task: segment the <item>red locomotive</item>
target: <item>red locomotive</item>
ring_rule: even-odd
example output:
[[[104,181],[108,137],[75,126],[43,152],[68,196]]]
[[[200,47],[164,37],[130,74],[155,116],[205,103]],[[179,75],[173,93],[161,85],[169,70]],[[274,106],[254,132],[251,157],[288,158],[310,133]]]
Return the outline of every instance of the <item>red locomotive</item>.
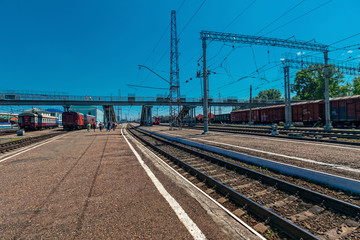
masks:
[[[154,120],[153,124],[155,125],[159,125],[161,120],[160,117],[155,117]]]
[[[202,114],[198,114],[196,117],[196,121],[199,122],[203,122],[203,115]],[[208,119],[209,121],[213,121],[214,119],[214,117],[215,115],[211,113],[208,113]]]
[[[81,113],[72,111],[67,111],[69,112],[63,112],[62,115],[62,120],[63,126],[65,130],[77,130],[86,128],[86,126],[90,123],[91,125],[94,121],[95,123],[95,116],[91,115],[85,115]]]

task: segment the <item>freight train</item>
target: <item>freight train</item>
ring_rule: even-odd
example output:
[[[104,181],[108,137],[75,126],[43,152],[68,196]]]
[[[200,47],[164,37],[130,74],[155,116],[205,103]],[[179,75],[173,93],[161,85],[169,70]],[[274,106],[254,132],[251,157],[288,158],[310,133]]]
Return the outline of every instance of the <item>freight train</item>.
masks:
[[[24,112],[24,113],[19,114],[18,121],[19,121],[19,125],[21,129],[30,130],[39,130],[49,128],[54,128],[59,126],[58,121],[57,123],[58,118],[56,117],[51,116],[47,114],[43,113]]]
[[[351,126],[360,127],[360,95],[356,95],[354,96],[334,98],[330,99],[330,110],[332,125],[335,127],[344,127]],[[291,104],[292,122],[302,123],[305,126],[323,126],[325,123],[325,100],[317,100],[315,101],[311,101],[295,103]],[[252,109],[252,121],[256,124],[269,124],[285,122],[285,105],[276,105],[272,106]],[[245,123],[249,122],[250,109],[245,109],[243,110],[239,110],[233,111],[229,114],[215,115],[214,122],[219,123]]]
[[[95,116],[86,114],[85,115],[81,113],[72,111],[67,111],[69,112],[63,112],[62,115],[62,120],[63,128],[66,130],[77,130],[86,128],[86,127],[89,123],[92,124],[95,122]]]

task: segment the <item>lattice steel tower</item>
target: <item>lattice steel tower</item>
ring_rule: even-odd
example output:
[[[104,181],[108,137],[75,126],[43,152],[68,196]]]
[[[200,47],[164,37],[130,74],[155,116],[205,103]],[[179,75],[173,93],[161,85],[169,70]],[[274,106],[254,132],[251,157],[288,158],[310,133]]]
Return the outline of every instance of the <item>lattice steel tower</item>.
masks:
[[[170,94],[169,98],[170,102],[170,107],[169,111],[170,115],[170,128],[174,127],[173,126],[179,124],[175,122],[175,119],[180,109],[180,88],[179,73],[178,50],[177,30],[176,25],[176,11],[172,9],[171,14],[171,42],[170,51],[171,49],[170,56]]]

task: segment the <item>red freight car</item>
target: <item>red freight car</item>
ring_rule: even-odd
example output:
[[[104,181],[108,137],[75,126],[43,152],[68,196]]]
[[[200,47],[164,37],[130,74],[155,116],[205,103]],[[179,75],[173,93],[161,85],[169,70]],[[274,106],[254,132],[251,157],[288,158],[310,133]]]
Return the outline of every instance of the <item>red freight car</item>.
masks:
[[[318,100],[314,101],[311,101],[291,104],[292,108],[292,121],[295,122],[302,122],[306,126],[312,126],[316,123],[323,123],[325,114],[324,109],[324,100]]]
[[[81,113],[70,111],[68,112],[63,112],[62,115],[63,126],[65,130],[72,130],[81,129],[85,127],[84,119],[84,115]]]
[[[331,99],[330,105],[331,111],[331,118],[333,126],[335,127],[339,126],[340,127],[356,125],[354,126],[360,126],[360,95],[355,96],[343,97],[339,98],[335,98]]]
[[[334,127],[354,126],[359,127],[360,125],[360,94],[355,96],[343,97],[330,99],[331,116],[331,120]],[[325,105],[324,100],[318,100],[314,101],[310,101],[292,104],[292,122],[303,122],[305,126],[312,126],[316,123],[320,125],[325,124]],[[256,108],[252,110],[252,119],[254,123],[263,124],[285,122],[285,105],[277,105],[273,106],[260,108]],[[231,122],[236,123],[249,122],[249,109],[241,110],[231,112]]]
[[[266,107],[259,109],[260,115],[260,122],[263,123],[277,123],[284,120],[284,112],[285,106],[283,105],[275,105],[277,106]]]

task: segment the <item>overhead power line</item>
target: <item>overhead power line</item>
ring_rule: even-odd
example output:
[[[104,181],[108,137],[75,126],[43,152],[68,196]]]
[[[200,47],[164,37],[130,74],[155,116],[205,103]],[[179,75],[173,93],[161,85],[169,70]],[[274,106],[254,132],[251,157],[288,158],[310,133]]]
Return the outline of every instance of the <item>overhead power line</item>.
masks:
[[[180,32],[178,36],[179,38],[181,35],[187,27],[191,22],[195,16],[199,11],[207,0],[204,0],[202,3],[195,12],[192,16],[188,21],[186,24]]]
[[[359,33],[352,35],[343,39],[337,41],[329,45],[334,45],[343,41],[347,40],[356,36],[360,35],[360,33]]]
[[[168,88],[161,88],[157,87],[145,86],[137,85],[127,84],[128,87],[139,88],[144,88],[155,89],[159,89],[164,90],[162,89],[168,90]]]
[[[290,12],[296,8],[304,2],[306,1],[304,0],[303,0],[288,10],[280,16],[264,27],[255,34],[256,35],[257,35],[264,30],[270,26],[281,18],[283,17]]]
[[[328,4],[334,0],[330,0],[312,9],[297,17],[274,29],[269,32],[268,31],[265,35],[264,33],[263,36],[267,35],[287,25],[291,23],[308,14],[319,9],[320,8]]]
[[[242,11],[226,26],[222,31],[224,31],[230,26],[243,14],[257,1],[255,0],[252,2]]]

